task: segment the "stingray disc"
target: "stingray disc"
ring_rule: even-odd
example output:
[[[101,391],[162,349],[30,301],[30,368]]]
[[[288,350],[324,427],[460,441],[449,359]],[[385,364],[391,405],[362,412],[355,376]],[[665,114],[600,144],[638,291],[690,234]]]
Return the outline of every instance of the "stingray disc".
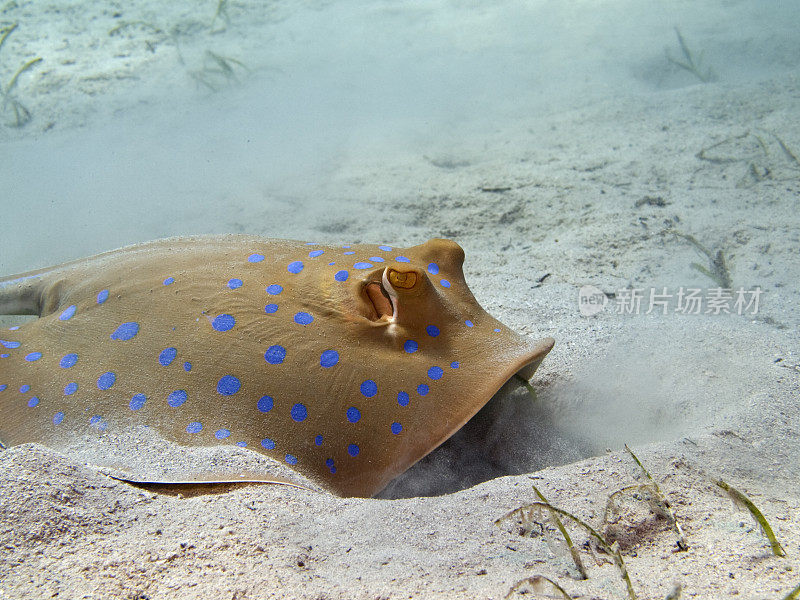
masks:
[[[11,277],[0,282],[0,313],[38,314],[41,318],[0,333],[0,438],[6,443],[40,442],[57,448],[76,434],[111,432],[121,435],[134,426],[147,426],[169,441],[185,445],[236,444],[268,455],[336,494],[369,497],[457,431],[518,370],[528,377],[554,344],[551,339],[534,342],[508,329],[481,308],[466,285],[462,270],[464,251],[454,242],[438,238],[410,248],[370,245],[330,246],[246,236],[217,236],[169,239],[132,246],[52,268]]]

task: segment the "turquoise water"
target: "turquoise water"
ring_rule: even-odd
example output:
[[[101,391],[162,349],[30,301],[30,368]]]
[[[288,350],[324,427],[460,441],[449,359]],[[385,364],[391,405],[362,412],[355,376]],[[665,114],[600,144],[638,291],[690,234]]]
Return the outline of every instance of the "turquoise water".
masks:
[[[379,222],[383,212],[369,208],[378,197],[409,198],[404,207],[395,206],[394,220],[408,223],[429,177],[410,165],[406,176],[377,180],[414,156],[445,171],[481,160],[480,141],[499,131],[507,136],[576,110],[623,98],[673,109],[691,101],[680,92],[698,86],[744,87],[766,80],[783,81],[796,72],[798,7],[789,2],[496,2],[317,2],[295,3],[223,2],[213,0],[197,3],[111,2],[6,3],[0,14],[0,28],[13,29],[0,51],[0,78],[7,86],[18,68],[39,57],[43,60],[21,73],[5,101],[0,130],[0,174],[8,231],[0,271],[12,272],[137,241],[174,234],[242,231],[280,237],[379,238],[356,215]],[[675,33],[679,31],[707,83],[677,63],[689,63]],[[538,140],[517,134],[506,143],[521,154]],[[365,194],[352,207],[348,179],[360,177]],[[30,113],[30,120],[17,127],[17,104]],[[558,158],[564,151],[550,141],[546,154]]]

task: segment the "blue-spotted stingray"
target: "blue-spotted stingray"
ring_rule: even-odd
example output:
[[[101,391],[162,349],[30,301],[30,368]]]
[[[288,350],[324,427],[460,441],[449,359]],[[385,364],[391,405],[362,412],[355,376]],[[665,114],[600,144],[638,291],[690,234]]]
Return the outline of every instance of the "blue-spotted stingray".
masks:
[[[464,253],[458,243],[438,238],[407,249],[378,245],[333,246],[246,236],[214,236],[169,239],[135,245],[46,269],[12,276],[0,281],[0,314],[36,314],[40,318],[0,332],[0,442],[10,445],[36,441],[57,448],[76,436],[145,425],[170,442],[195,446],[234,444],[264,453],[331,492],[346,496],[370,497],[457,431],[517,372],[528,379],[554,343],[550,338],[535,342],[513,332],[483,310],[466,285],[462,269]]]

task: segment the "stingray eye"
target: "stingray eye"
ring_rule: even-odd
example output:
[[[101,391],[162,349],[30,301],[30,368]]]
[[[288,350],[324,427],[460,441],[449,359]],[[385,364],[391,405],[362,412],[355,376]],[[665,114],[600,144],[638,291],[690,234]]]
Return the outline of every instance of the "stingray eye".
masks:
[[[394,269],[389,269],[387,278],[392,287],[407,290],[412,289],[417,283],[418,277],[415,271],[402,272]]]

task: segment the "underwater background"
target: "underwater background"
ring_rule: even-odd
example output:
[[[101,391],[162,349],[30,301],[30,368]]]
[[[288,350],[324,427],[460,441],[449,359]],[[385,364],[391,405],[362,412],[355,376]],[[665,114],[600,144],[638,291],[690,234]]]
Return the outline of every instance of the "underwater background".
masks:
[[[324,243],[417,244],[434,237],[453,238],[466,249],[465,277],[480,304],[509,327],[533,338],[553,336],[557,344],[534,377],[535,398],[511,385],[450,441],[396,480],[380,500],[352,501],[293,496],[285,490],[240,489],[233,498],[260,511],[234,512],[227,496],[143,497],[82,468],[91,456],[51,454],[41,447],[0,452],[0,476],[13,483],[0,501],[0,531],[7,544],[0,594],[116,594],[135,590],[169,597],[190,584],[209,597],[269,597],[271,590],[290,589],[295,597],[495,597],[529,572],[528,563],[553,565],[548,545],[517,552],[518,540],[490,523],[532,496],[531,476],[552,501],[601,516],[608,496],[632,478],[624,443],[636,448],[683,514],[697,554],[671,554],[668,529],[624,547],[636,588],[646,597],[665,597],[677,582],[704,597],[780,597],[796,583],[800,465],[800,285],[800,3],[779,0],[355,1],[260,2],[253,0],[132,1],[0,0],[0,276],[10,275],[161,237],[213,233],[243,233]],[[780,564],[759,545],[759,530],[708,485],[713,473],[752,493],[784,541],[789,558]],[[93,564],[85,579],[72,579],[68,560],[56,569],[60,576],[40,576],[66,540]],[[171,575],[144,563],[143,547],[162,559],[182,543],[193,543],[208,556],[187,558]],[[67,491],[82,488],[73,523],[93,532],[82,537],[66,526],[61,505],[50,505],[50,487]],[[623,598],[615,578],[564,584],[580,594]],[[222,550],[203,527],[220,527],[238,542]],[[261,536],[273,543],[268,558],[255,551]],[[203,563],[216,575],[204,581],[193,573]],[[0,317],[2,328],[24,322],[23,317]]]
[[[582,182],[580,193],[601,213],[620,202],[619,196],[669,195],[677,186],[710,187],[714,165],[738,163],[723,171],[736,192],[766,180],[790,178],[797,169],[771,134],[778,134],[796,156],[798,143],[779,115],[792,95],[781,92],[797,76],[799,6],[785,1],[543,2],[374,1],[308,2],[41,2],[10,0],[0,6],[0,30],[8,33],[0,50],[0,79],[4,90],[0,164],[7,223],[13,224],[0,263],[4,272],[25,270],[42,261],[67,259],[150,238],[192,233],[245,232],[281,237],[414,240],[445,233],[468,242],[480,233],[481,218],[464,224],[466,207],[447,207],[451,197],[490,207],[483,219],[508,219],[509,241],[528,231],[557,232],[540,206]],[[38,258],[31,249],[53,244],[59,254]],[[696,160],[697,152],[724,141],[707,160]],[[687,218],[686,228],[703,229],[708,218]],[[470,199],[452,184],[469,179]]]

